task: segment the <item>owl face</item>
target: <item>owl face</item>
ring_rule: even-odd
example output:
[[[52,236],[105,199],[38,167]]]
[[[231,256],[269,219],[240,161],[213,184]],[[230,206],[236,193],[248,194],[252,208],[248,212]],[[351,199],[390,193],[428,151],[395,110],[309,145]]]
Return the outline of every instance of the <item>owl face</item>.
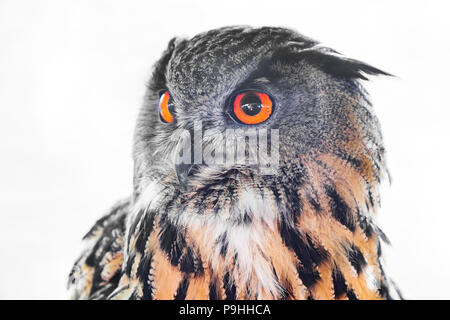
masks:
[[[135,191],[138,195],[150,180],[163,178],[164,182],[184,189],[207,186],[213,176],[218,177],[232,171],[254,176],[261,175],[261,167],[250,161],[226,161],[227,153],[236,148],[229,140],[241,142],[244,156],[257,153],[257,162],[274,164],[273,159],[264,159],[276,154],[276,167],[266,179],[283,178],[287,173],[302,170],[299,160],[302,156],[314,157],[319,154],[332,154],[347,161],[358,164],[361,152],[370,153],[376,163],[382,162],[383,150],[379,125],[359,80],[366,79],[363,74],[387,74],[382,71],[356,60],[345,58],[335,51],[321,46],[316,42],[293,31],[281,28],[269,28],[230,27],[213,30],[188,39],[173,39],[155,67],[137,123],[134,149],[135,167]],[[262,133],[266,135],[267,148],[272,152],[265,154],[259,154]],[[208,151],[215,161],[206,162]],[[238,140],[236,135],[243,135],[244,139]],[[222,151],[225,158],[216,157]],[[253,146],[249,141],[257,141]]]

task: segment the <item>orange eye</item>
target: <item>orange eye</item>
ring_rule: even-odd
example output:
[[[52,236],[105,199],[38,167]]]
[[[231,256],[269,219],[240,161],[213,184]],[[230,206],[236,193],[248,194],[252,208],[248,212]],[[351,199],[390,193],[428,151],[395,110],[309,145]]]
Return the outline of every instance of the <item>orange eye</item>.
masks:
[[[174,120],[173,115],[172,115],[170,110],[169,109],[169,105],[170,95],[168,91],[165,91],[161,96],[160,98],[159,107],[160,116],[162,121],[168,123],[172,123]]]
[[[237,95],[234,101],[234,114],[239,121],[245,124],[257,124],[261,123],[265,121],[269,118],[273,111],[272,102],[270,98],[267,94],[254,91],[247,91]]]

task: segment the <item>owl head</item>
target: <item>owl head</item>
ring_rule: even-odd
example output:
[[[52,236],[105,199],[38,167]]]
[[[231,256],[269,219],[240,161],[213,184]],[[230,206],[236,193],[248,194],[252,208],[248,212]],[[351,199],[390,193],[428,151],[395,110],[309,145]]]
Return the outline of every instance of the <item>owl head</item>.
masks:
[[[255,28],[239,26],[216,29],[198,35],[190,39],[172,38],[162,56],[155,65],[138,119],[135,134],[134,154],[135,166],[134,184],[135,196],[139,195],[150,181],[157,179],[162,183],[187,192],[197,189],[215,188],[225,179],[240,179],[260,177],[260,183],[301,184],[304,179],[314,176],[314,166],[322,168],[322,179],[332,179],[333,173],[329,161],[337,161],[357,171],[372,185],[380,180],[384,172],[383,147],[379,124],[361,82],[367,75],[388,74],[363,62],[345,57],[332,49],[322,46],[317,42],[289,29],[269,27]],[[260,169],[271,167],[270,173]],[[334,182],[321,181],[327,186]]]
[[[380,239],[385,239],[372,214],[378,207],[378,186],[386,171],[380,126],[361,82],[369,75],[388,74],[362,62],[345,57],[337,52],[291,30],[271,27],[254,28],[238,26],[212,30],[187,39],[172,39],[154,68],[136,126],[134,148],[134,190],[131,209],[126,216],[124,242],[124,277],[118,290],[130,295],[139,295],[141,285],[144,296],[153,297],[153,280],[156,297],[185,297],[190,276],[213,298],[309,298],[389,298],[388,284],[380,263]],[[170,288],[159,284],[171,282]],[[152,274],[150,283],[148,269]]]

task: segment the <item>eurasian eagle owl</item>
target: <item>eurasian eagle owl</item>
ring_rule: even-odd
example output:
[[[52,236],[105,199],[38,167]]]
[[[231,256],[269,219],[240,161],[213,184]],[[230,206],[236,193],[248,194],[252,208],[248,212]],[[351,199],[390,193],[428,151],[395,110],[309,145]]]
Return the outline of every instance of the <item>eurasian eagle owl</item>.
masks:
[[[190,39],[173,38],[155,66],[137,122],[134,143],[134,186],[132,196],[114,206],[85,236],[86,248],[72,269],[69,282],[74,298],[81,299],[390,299],[397,292],[384,273],[380,260],[380,241],[388,241],[373,219],[379,203],[379,185],[386,173],[383,144],[379,123],[361,83],[365,75],[388,74],[362,62],[344,57],[337,52],[291,30],[271,27],[225,27],[200,34]]]

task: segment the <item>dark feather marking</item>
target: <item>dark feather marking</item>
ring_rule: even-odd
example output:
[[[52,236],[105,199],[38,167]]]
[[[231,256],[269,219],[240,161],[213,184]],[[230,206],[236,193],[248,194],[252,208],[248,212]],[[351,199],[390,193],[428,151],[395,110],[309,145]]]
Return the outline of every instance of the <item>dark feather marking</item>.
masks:
[[[209,299],[212,300],[218,300],[217,289],[216,285],[216,281],[214,280],[213,282],[212,280],[209,286]]]
[[[90,298],[98,297],[102,297],[114,290],[117,283],[115,282],[116,276],[120,270],[117,270],[113,276],[107,282],[103,279],[101,274],[105,267],[105,263],[102,262],[106,254],[110,253],[114,254],[122,249],[122,245],[119,245],[118,239],[122,239],[125,227],[126,209],[129,204],[129,200],[118,204],[113,208],[109,214],[99,219],[95,225],[86,235],[83,239],[86,239],[92,236],[101,229],[101,233],[94,246],[85,258],[84,263],[88,266],[93,268],[92,286],[90,290]],[[75,278],[71,280],[75,283]]]
[[[304,183],[306,174],[302,164],[298,165],[294,164],[289,168],[281,168],[281,176],[269,182],[270,188],[275,199],[278,208],[282,215],[289,220],[290,223],[295,222],[302,212],[303,206],[302,200],[298,194],[298,190]]]
[[[338,298],[345,294],[347,290],[347,286],[345,282],[345,280],[342,274],[338,268],[337,268],[333,270],[332,276],[333,282],[334,294],[335,298]]]
[[[295,187],[291,185],[287,186],[283,185],[284,193],[286,197],[287,201],[286,205],[287,207],[287,215],[292,218],[292,221],[296,221],[296,218],[301,214],[303,207],[302,201],[301,200]]]
[[[197,214],[201,215],[204,214],[205,208],[205,204],[207,199],[209,199],[214,196],[212,195],[215,190],[211,189],[207,188],[209,189],[204,189],[201,193],[197,193],[197,198],[195,202],[195,208],[197,208]]]
[[[282,173],[280,184],[285,196],[287,201],[286,208],[288,216],[292,217],[293,221],[301,214],[303,208],[303,204],[300,197],[298,193],[298,189],[304,184],[305,178],[305,171],[303,166],[301,163],[300,165],[292,164],[289,169],[281,169]]]
[[[369,201],[365,200],[365,203],[367,211],[370,211],[370,207],[368,202]]]
[[[136,288],[131,295],[129,299],[130,300],[139,300],[139,298],[137,288]]]
[[[371,224],[366,217],[362,216],[360,213],[359,209],[357,209],[357,214],[359,218],[359,223],[360,227],[363,231],[365,234],[367,238],[369,238],[373,235],[374,231],[374,230]]]
[[[174,299],[177,300],[183,300],[186,298],[187,290],[189,286],[189,280],[188,276],[185,276],[181,283],[180,283],[178,288]]]
[[[223,192],[223,190],[217,190],[215,198],[212,203],[212,208],[214,209],[214,213],[217,214],[218,214],[220,207],[218,204],[219,202],[219,198],[220,200]]]
[[[236,298],[236,287],[235,285],[230,278],[230,276],[228,272],[224,275],[223,282],[223,284],[226,296],[226,300],[235,300]]]
[[[128,257],[128,262],[127,260],[125,271],[126,275],[131,276],[131,273],[135,258],[135,254],[133,254]]]
[[[130,231],[128,235],[128,239],[127,240],[129,244],[131,241],[132,236],[135,234],[137,226],[141,220],[142,216],[145,212],[145,210],[141,209],[139,211],[134,219],[134,220],[130,227]]]
[[[368,197],[371,207],[374,207],[374,201],[371,189],[369,188],[368,187],[368,191],[367,193]]]
[[[216,241],[216,245],[219,245],[221,249],[220,250],[220,254],[224,257],[225,257],[227,253],[228,245],[227,232],[224,232]]]
[[[314,243],[311,238],[308,234],[306,234],[307,244],[307,245],[310,250],[308,250],[309,253],[313,261],[318,265],[324,261],[329,259],[329,253],[325,250],[326,249],[317,243]]]
[[[275,202],[279,210],[281,210],[282,206],[281,207],[281,202],[282,202],[280,194],[278,190],[278,187],[276,181],[272,181],[272,183],[270,186],[270,190],[271,190],[274,197]]]
[[[152,292],[153,288],[151,280],[149,276],[150,276],[152,271],[151,269],[151,265],[153,258],[153,254],[151,253],[144,257],[143,257],[139,263],[137,270],[137,275],[141,283],[143,283],[143,294],[142,299],[145,300],[151,300],[153,299]]]
[[[153,230],[154,220],[154,216],[155,216],[154,212],[147,212],[144,218],[143,219],[142,224],[140,228],[139,233],[137,237],[135,247],[138,253],[144,254],[145,248],[147,241]]]
[[[98,239],[90,253],[85,260],[86,265],[93,267],[98,265],[105,254],[110,251],[118,251],[111,247],[116,239],[115,234],[118,236],[122,235],[124,231],[125,215],[121,215],[118,220],[114,220],[108,222],[110,223],[103,225],[103,231],[101,237]],[[107,217],[111,218],[112,214]]]
[[[111,300],[113,299],[122,293],[130,287],[129,285],[125,285],[127,286],[116,287],[106,298],[106,299]]]
[[[387,278],[383,267],[380,261],[378,259],[378,264],[380,271],[382,279],[379,284],[378,292],[381,297],[386,299],[389,300],[393,300],[393,297],[391,296],[389,288],[387,284]],[[399,289],[394,284],[394,288],[399,297],[399,298],[403,300],[403,297]],[[380,243],[378,243],[379,249],[379,257],[381,254],[381,247]]]
[[[363,268],[367,263],[366,259],[365,258],[359,248],[352,244],[350,247],[346,247],[346,253],[349,260],[351,264],[354,268],[358,274],[360,274]]]
[[[194,253],[192,249],[193,248],[187,247],[180,261],[180,271],[188,273],[193,273],[196,271],[194,257]]]
[[[91,293],[93,293],[99,289],[100,289],[104,281],[103,280],[101,274],[103,270],[104,266],[96,265],[94,269],[91,291]],[[119,271],[121,270],[118,270],[115,272]]]
[[[186,247],[186,242],[184,237],[174,224],[173,224],[165,217],[161,218],[159,224],[161,228],[160,235],[160,245],[162,250],[167,254],[172,265],[177,266],[179,263],[180,258],[182,254],[182,250]]]
[[[247,225],[251,224],[253,219],[251,215],[247,210],[242,211],[238,209],[234,209],[232,215],[232,216],[230,219],[231,222],[236,225]]]
[[[117,287],[119,283],[121,278],[121,274],[120,270],[121,269],[117,270],[113,277],[106,284],[97,287],[99,288],[94,290],[94,286],[91,290],[91,293],[89,297],[89,299],[98,300],[102,300],[107,299],[107,298]]]
[[[100,228],[104,229],[102,232],[103,235],[108,234],[108,232],[115,228],[119,229],[124,232],[124,223],[126,215],[125,213],[126,207],[130,204],[130,200],[128,200],[118,204],[111,210],[111,212],[100,218],[83,238],[84,240],[94,235]]]
[[[277,283],[278,291],[280,295],[280,300],[284,300],[288,298],[290,296],[292,296],[292,293],[280,283],[279,278],[277,274],[274,266],[272,262],[272,271],[274,275],[275,279]]]
[[[202,259],[199,254],[195,255],[194,256],[194,269],[195,267],[194,276],[196,277],[204,274],[204,270],[203,263]]]
[[[226,186],[227,193],[230,200],[230,206],[234,206],[233,205],[237,199],[236,194],[237,187],[234,182],[228,182]]]
[[[379,259],[382,255],[382,249],[381,244],[378,240],[377,247],[377,256]]]
[[[248,212],[246,209],[240,221],[240,224],[248,225],[252,223],[252,217]]]
[[[98,261],[98,259],[96,259],[96,253],[100,247],[101,245],[101,241],[99,240],[94,246],[92,250],[88,256],[85,260],[86,265],[90,267],[94,267],[97,265]]]
[[[347,296],[349,300],[359,300],[358,298],[352,289],[348,289],[347,292]]]
[[[393,299],[389,293],[389,289],[388,288],[383,281],[382,281],[379,286],[378,291],[379,296],[387,300],[393,300]]]
[[[304,242],[299,231],[298,230],[287,225],[284,219],[280,219],[279,227],[280,233],[284,243],[289,249],[293,250],[299,260],[299,264],[297,268],[298,274],[304,285],[308,287],[308,288],[315,284],[320,279],[320,275],[317,269],[317,265],[327,258],[328,254],[321,250],[317,250]],[[312,240],[307,238],[307,242]]]
[[[335,188],[328,185],[326,185],[325,188],[326,193],[329,198],[329,202],[331,209],[333,217],[339,222],[353,232],[355,231],[355,223],[352,217],[351,209],[349,207],[337,192]]]
[[[391,245],[391,243],[389,239],[385,233],[378,227],[377,226],[376,231],[382,241],[388,245]]]
[[[347,154],[346,153],[341,155],[339,152],[338,156],[342,159],[344,160],[352,166],[357,169],[360,169],[361,167],[362,161],[359,159]]]
[[[285,284],[285,289],[288,294],[288,296],[289,296],[293,298],[294,298],[292,283],[291,283],[286,277],[284,282]]]
[[[245,294],[244,299],[245,300],[250,300],[251,298],[251,286],[247,283],[245,287],[246,296]]]
[[[303,284],[308,288],[312,287],[321,278],[319,272],[315,269],[309,269],[305,267],[301,265],[297,267],[297,271],[301,280],[302,280]]]

